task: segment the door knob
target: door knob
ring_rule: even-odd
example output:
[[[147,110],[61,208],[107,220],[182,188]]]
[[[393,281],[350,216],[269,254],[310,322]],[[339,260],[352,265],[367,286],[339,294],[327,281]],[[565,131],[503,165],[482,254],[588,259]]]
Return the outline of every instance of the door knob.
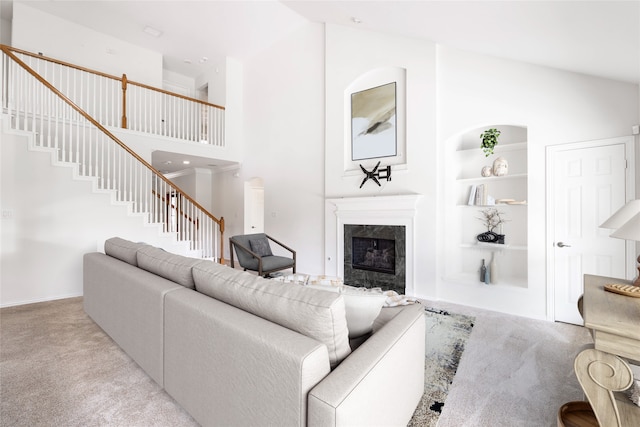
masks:
[[[558,242],[557,245],[557,247],[563,248],[566,247],[571,247],[571,245],[564,244],[563,242]]]

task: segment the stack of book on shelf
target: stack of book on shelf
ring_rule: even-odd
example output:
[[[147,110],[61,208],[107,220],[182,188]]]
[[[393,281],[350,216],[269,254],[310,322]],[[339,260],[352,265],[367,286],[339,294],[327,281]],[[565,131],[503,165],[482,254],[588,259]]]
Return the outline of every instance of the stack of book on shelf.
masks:
[[[494,205],[496,200],[488,194],[488,188],[487,184],[480,184],[471,186],[468,201],[468,205],[472,206],[475,205],[481,206]]]

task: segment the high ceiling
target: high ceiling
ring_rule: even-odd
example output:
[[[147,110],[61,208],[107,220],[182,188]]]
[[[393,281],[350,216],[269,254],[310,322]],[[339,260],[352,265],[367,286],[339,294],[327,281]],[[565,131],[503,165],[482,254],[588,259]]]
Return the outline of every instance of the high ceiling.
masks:
[[[243,61],[308,22],[324,22],[430,40],[446,46],[634,83],[640,82],[640,0],[614,1],[482,1],[276,1],[272,0],[250,1],[239,0],[161,1],[148,0],[126,1],[64,1],[12,0],[26,2],[33,7],[164,54],[166,68],[192,76],[199,74],[214,59],[229,55]],[[1,0],[4,16],[10,16],[11,0]],[[142,31],[148,26],[163,32],[158,38]],[[204,56],[209,60],[203,64],[198,63]]]
[[[633,83],[640,83],[640,0],[608,1],[486,1],[482,0],[464,1],[339,1],[262,0],[256,1],[234,0],[225,1],[215,0],[130,0],[126,1],[106,0],[78,1],[0,0],[0,10],[3,20],[11,20],[13,2],[23,1],[36,8],[68,20],[163,54],[165,68],[194,78],[225,56],[246,60],[309,22],[328,23],[428,40],[459,49]],[[159,152],[154,154],[153,165],[166,172],[184,169],[183,160],[191,160],[190,167],[212,167],[211,159],[179,156]],[[156,38],[145,32],[146,26],[162,33]]]

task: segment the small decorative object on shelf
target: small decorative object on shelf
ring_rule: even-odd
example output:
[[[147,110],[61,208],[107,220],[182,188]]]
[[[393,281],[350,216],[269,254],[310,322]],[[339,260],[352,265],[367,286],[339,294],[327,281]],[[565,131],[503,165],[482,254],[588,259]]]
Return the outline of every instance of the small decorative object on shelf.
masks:
[[[485,261],[483,258],[480,270],[480,281],[483,282],[485,281],[486,276],[487,268],[485,265]]]
[[[491,275],[490,266],[487,266],[485,271],[484,282],[486,284],[490,284],[490,279]]]
[[[504,244],[505,242],[505,236],[504,234],[500,234],[490,231],[477,235],[477,239],[479,242],[488,243]]]
[[[501,244],[505,244],[505,235],[496,233],[493,231],[499,226],[501,231],[502,224],[508,221],[503,217],[504,213],[494,208],[490,208],[481,211],[483,218],[477,218],[484,222],[484,223],[488,231],[477,235],[477,240],[481,242]]]
[[[495,285],[498,281],[498,272],[496,259],[496,255],[493,251],[492,254],[491,260],[489,264],[490,274],[490,282]]]
[[[482,177],[489,177],[493,175],[493,170],[492,166],[484,166],[481,172]]]
[[[493,175],[498,176],[506,176],[508,173],[508,163],[506,159],[502,157],[499,157],[494,161],[492,171]]]
[[[481,140],[482,140],[481,144],[481,148],[484,152],[486,157],[494,153],[494,148],[498,143],[498,138],[501,133],[502,132],[494,128],[490,129],[486,130],[480,135]]]
[[[381,185],[378,179],[386,179],[386,181],[391,181],[391,166],[385,167],[379,171],[377,170],[380,164],[379,160],[374,168],[371,172],[367,171],[361,164],[360,167],[365,175],[365,177],[361,183],[360,188],[361,188],[367,180],[372,179],[378,186],[382,186]]]

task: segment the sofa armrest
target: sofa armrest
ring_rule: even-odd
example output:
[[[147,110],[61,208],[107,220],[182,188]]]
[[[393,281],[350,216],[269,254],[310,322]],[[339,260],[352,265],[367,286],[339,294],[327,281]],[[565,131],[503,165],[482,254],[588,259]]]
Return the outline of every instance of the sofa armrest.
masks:
[[[307,392],[330,372],[329,358],[326,346],[310,338],[195,291],[184,289],[169,293],[165,301],[165,390],[203,426],[212,425],[239,426],[293,425],[302,426],[306,425]]]
[[[424,392],[425,348],[425,323],[422,304],[414,304],[406,307],[351,354],[309,393],[308,412],[308,426],[372,426],[376,425],[395,426],[406,426],[413,414]]]

